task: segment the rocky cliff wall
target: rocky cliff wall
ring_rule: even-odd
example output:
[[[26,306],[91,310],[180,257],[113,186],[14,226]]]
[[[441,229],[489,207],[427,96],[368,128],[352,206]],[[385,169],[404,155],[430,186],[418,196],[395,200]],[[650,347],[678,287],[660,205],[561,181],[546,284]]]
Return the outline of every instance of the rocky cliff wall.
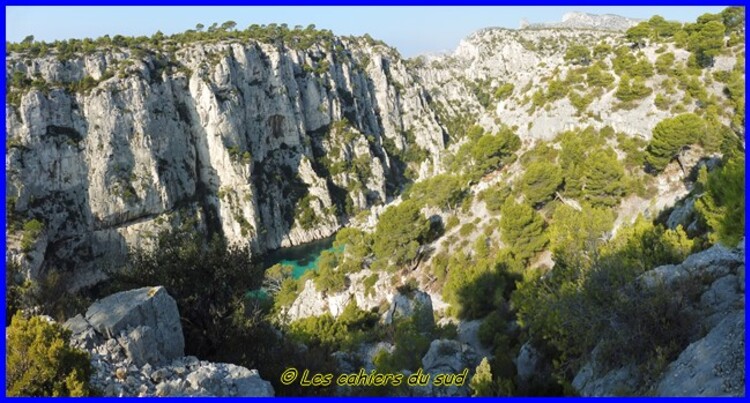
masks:
[[[443,129],[427,106],[424,90],[408,73],[395,50],[361,39],[337,39],[302,50],[253,42],[228,41],[185,45],[174,52],[154,51],[136,56],[132,50],[100,50],[61,61],[53,54],[37,59],[14,54],[6,58],[7,79],[19,72],[36,84],[23,92],[18,105],[6,104],[7,153],[6,160],[10,250],[26,264],[28,274],[34,278],[53,265],[75,271],[72,283],[77,287],[101,280],[101,264],[121,260],[129,246],[142,244],[161,229],[188,224],[226,235],[231,242],[249,243],[256,252],[308,242],[331,235],[357,211],[387,202],[402,184],[406,166],[398,158],[409,150],[427,150],[425,161],[414,161],[414,169],[427,176],[438,163],[443,147]],[[39,220],[44,228],[30,237],[21,229],[30,220]]]

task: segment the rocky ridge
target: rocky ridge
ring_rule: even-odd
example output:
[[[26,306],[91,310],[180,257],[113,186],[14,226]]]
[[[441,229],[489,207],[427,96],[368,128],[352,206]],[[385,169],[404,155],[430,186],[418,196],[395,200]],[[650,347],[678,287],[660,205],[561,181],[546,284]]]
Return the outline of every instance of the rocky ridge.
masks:
[[[521,22],[520,29],[542,29],[557,28],[580,29],[593,29],[613,31],[625,31],[629,28],[639,23],[641,20],[610,14],[601,14],[601,15],[578,12],[569,12],[564,14],[560,22],[546,23],[536,23],[530,24],[525,20]]]

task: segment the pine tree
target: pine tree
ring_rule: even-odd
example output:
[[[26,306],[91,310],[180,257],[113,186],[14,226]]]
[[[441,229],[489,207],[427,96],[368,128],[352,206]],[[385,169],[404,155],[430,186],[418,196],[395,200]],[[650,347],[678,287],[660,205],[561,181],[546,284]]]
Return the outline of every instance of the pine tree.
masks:
[[[612,212],[603,208],[593,208],[584,204],[582,212],[564,204],[560,204],[555,210],[552,217],[552,223],[549,228],[550,247],[555,256],[556,262],[563,261],[569,265],[586,267],[593,261],[596,251],[600,245],[608,239],[608,234],[612,227],[614,220]]]
[[[718,55],[724,45],[724,34],[726,29],[723,23],[718,21],[709,21],[702,25],[699,31],[693,33],[688,40],[688,48],[696,57],[698,62],[701,67],[708,67],[713,65],[714,57]]]
[[[402,265],[411,261],[416,257],[418,247],[425,239],[430,227],[429,222],[420,211],[421,207],[418,203],[412,200],[407,200],[398,205],[390,208],[381,215],[376,228],[373,246],[373,251],[378,259],[391,262],[397,265]]]
[[[516,203],[510,196],[504,203],[501,213],[502,214],[500,223],[503,241],[511,248],[511,254],[520,260],[527,260],[546,246],[547,242],[546,234],[544,232],[545,223],[542,217],[537,213],[528,204],[522,203]]]
[[[726,7],[720,14],[722,18],[723,24],[725,25],[727,32],[741,32],[744,30],[745,20],[745,12],[744,7]]]
[[[618,160],[615,152],[610,148],[606,149],[598,150],[591,154],[583,168],[584,184],[583,192],[585,199],[589,201],[593,206],[605,206],[609,207],[613,206],[619,202],[619,198],[623,195],[624,191],[622,180],[624,176],[624,169]]]
[[[658,73],[666,75],[672,73],[674,68],[675,56],[672,52],[668,52],[658,56],[655,63],[656,69]]]
[[[572,44],[567,50],[564,56],[564,60],[569,61],[573,64],[582,65],[588,65],[591,60],[591,51],[585,46],[577,44]]]
[[[602,61],[598,61],[587,69],[587,82],[589,86],[594,87],[609,87],[614,81],[614,76],[607,72],[608,68]]]
[[[652,139],[647,148],[646,162],[656,171],[662,171],[672,159],[676,157],[685,147],[698,142],[702,138],[706,128],[706,124],[704,120],[693,113],[686,113],[673,118],[666,119],[658,123],[653,130],[653,134]]]
[[[652,93],[652,89],[646,85],[643,77],[637,76],[631,80],[630,76],[625,72],[621,77],[615,96],[623,102],[628,102],[644,98],[648,96]]]
[[[495,396],[494,385],[490,364],[485,356],[476,368],[475,373],[470,382],[470,389],[471,387],[473,397],[488,397]]]
[[[641,47],[645,45],[646,39],[651,35],[651,31],[650,27],[648,23],[644,21],[630,28],[626,32],[626,37],[633,45],[637,47]]]
[[[562,183],[563,178],[561,168],[556,164],[545,161],[537,161],[528,166],[521,180],[521,189],[527,200],[532,206],[537,206],[546,202],[552,199],[555,192]]]

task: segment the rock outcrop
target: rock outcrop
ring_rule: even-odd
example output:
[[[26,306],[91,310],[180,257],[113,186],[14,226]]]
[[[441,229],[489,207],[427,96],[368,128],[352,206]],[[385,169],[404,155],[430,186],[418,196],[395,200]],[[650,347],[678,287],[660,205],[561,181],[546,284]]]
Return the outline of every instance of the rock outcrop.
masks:
[[[548,358],[543,353],[533,346],[531,342],[527,340],[521,347],[514,361],[516,368],[518,383],[519,386],[524,387],[528,385],[532,385],[542,382],[550,376],[551,370]]]
[[[274,396],[274,390],[270,383],[260,378],[258,371],[231,364],[202,361],[192,356],[184,357],[184,340],[176,303],[163,287],[147,287],[118,293],[96,302],[90,306],[85,315],[78,315],[63,324],[73,333],[71,344],[90,353],[93,369],[92,386],[107,396]]]
[[[432,302],[430,295],[423,291],[417,290],[405,290],[405,292],[399,291],[394,295],[388,310],[384,315],[383,320],[385,324],[389,324],[399,319],[409,318],[413,319],[418,329],[422,331],[430,331],[435,325]]]
[[[743,396],[745,389],[745,359],[744,352],[745,318],[744,312],[738,311],[727,316],[703,338],[689,345],[680,355],[666,370],[656,388],[656,395],[661,396]]]
[[[93,303],[84,315],[76,315],[65,324],[79,340],[84,341],[85,348],[91,348],[108,340],[115,340],[123,349],[129,361],[140,367],[147,363],[154,365],[165,364],[184,355],[184,341],[179,314],[176,303],[163,287],[137,289],[118,293]]]
[[[430,374],[430,378],[433,384],[425,388],[419,388],[418,392],[425,396],[434,396],[438,397],[447,396],[469,396],[469,381],[481,359],[472,348],[468,345],[455,340],[438,339],[431,342],[429,349],[422,359],[422,367],[425,374]],[[434,385],[435,377],[440,374],[455,376],[465,376],[462,382],[455,382],[455,385]]]
[[[691,342],[654,382],[644,379],[636,364],[611,369],[599,363],[597,347],[591,354],[591,358],[576,375],[571,385],[583,396],[611,396],[646,392],[662,396],[742,396],[745,390],[744,367],[745,334],[744,307],[745,303],[744,286],[744,238],[736,249],[731,249],[718,245],[690,256],[680,264],[660,266],[643,274],[636,280],[641,287],[651,288],[660,286],[677,296],[684,292],[679,290],[687,283],[700,288],[694,301],[686,301],[681,310],[698,321],[691,328],[695,333],[688,335]]]

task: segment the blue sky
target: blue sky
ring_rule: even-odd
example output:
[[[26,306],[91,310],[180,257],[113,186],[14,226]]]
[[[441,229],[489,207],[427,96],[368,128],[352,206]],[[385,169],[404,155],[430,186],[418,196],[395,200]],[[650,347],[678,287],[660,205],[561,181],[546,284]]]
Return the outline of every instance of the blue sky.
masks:
[[[253,24],[286,23],[290,26],[314,24],[319,28],[330,29],[338,35],[359,35],[367,33],[396,47],[405,56],[410,57],[418,54],[453,50],[462,38],[481,28],[492,26],[516,29],[522,17],[531,22],[544,22],[559,21],[566,11],[579,11],[600,14],[610,13],[636,18],[648,18],[656,13],[670,20],[689,21],[706,12],[716,13],[724,8],[720,6],[624,6],[480,7],[427,7],[423,6],[401,7],[291,7],[287,6],[204,7],[6,7],[6,39],[16,42],[31,34],[38,40],[96,37],[107,34],[138,35],[151,35],[160,29],[165,35],[193,28],[199,22],[207,26],[214,22],[235,21],[239,30]]]

